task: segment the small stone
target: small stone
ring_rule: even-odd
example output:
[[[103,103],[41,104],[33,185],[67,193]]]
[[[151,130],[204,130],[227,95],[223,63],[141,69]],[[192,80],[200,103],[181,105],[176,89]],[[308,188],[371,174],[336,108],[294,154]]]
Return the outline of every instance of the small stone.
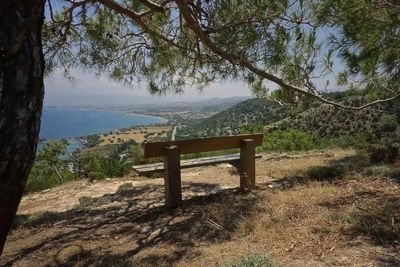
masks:
[[[146,233],[150,231],[151,229],[151,227],[149,226],[144,226],[141,231],[141,233]]]
[[[159,229],[158,229],[150,234],[148,238],[147,237],[147,241],[150,241],[154,239],[159,235],[160,235],[160,234],[162,230],[160,227]]]

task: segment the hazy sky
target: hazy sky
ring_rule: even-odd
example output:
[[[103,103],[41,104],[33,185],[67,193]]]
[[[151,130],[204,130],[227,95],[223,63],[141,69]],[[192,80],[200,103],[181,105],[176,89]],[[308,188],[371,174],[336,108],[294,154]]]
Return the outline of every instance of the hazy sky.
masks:
[[[63,75],[62,71],[56,71],[45,79],[45,105],[73,105],[94,104],[125,105],[131,103],[133,104],[147,102],[145,103],[158,102],[184,101],[187,100],[192,101],[215,97],[251,96],[251,93],[247,84],[243,82],[237,82],[233,81],[224,83],[214,83],[207,87],[201,92],[194,88],[187,88],[183,95],[177,95],[170,93],[165,96],[151,96],[148,92],[145,84],[138,84],[132,88],[125,86],[113,81],[110,81],[107,77],[99,76],[85,72],[81,72],[75,71],[72,75],[76,82],[72,82]]]
[[[166,96],[151,96],[148,92],[145,84],[138,85],[130,88],[109,80],[107,77],[97,77],[93,74],[83,73],[76,70],[71,75],[76,79],[76,83],[73,83],[64,77],[62,71],[56,71],[45,79],[45,86],[46,92],[44,105],[100,105],[126,105],[139,103],[144,104],[156,102],[192,101],[216,97],[251,96],[248,84],[236,81],[228,81],[224,83],[216,83],[212,84],[200,92],[194,88],[186,88],[185,93],[181,95],[175,95],[170,93]],[[328,91],[341,89],[335,86],[333,75],[330,75],[315,82],[318,89],[325,88],[327,78],[331,81]],[[335,32],[332,28],[322,28],[317,33],[317,38],[321,42]],[[337,72],[343,69],[342,62],[336,58],[334,54],[333,59],[334,63],[333,68]],[[53,8],[58,11],[63,5],[61,4],[55,4]],[[270,88],[276,88],[276,85],[268,84]],[[328,47],[322,48],[326,52]]]

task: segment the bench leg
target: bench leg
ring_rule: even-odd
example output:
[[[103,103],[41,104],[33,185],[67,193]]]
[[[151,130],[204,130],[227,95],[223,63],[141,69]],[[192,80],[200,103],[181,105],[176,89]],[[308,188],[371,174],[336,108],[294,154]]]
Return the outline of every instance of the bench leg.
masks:
[[[165,148],[165,157],[164,161],[165,175],[164,180],[165,178],[165,204],[168,209],[174,208],[180,205],[182,201],[181,184],[180,158],[180,152],[178,146],[171,146]]]
[[[255,151],[256,145],[255,140],[251,139],[244,139],[242,141],[240,153],[240,187],[242,190],[247,189],[254,189],[255,187]]]

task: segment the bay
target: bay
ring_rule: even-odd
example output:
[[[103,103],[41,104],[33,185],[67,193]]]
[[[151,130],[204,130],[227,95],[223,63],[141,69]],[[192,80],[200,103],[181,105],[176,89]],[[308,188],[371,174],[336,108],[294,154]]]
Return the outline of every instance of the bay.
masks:
[[[44,107],[42,115],[40,137],[42,139],[50,139],[52,140],[66,138],[73,138],[93,134],[105,133],[116,129],[127,128],[133,126],[165,123],[168,122],[164,118],[135,114],[129,114],[121,112],[106,110],[97,110],[73,108],[49,107]]]

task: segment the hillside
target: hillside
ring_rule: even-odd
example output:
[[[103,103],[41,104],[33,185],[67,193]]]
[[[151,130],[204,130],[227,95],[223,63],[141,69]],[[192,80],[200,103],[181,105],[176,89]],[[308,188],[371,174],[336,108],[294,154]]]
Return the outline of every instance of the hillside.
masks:
[[[315,137],[325,137],[334,138],[348,136],[357,136],[364,139],[369,142],[373,142],[383,138],[393,138],[400,133],[400,128],[399,123],[400,117],[400,113],[398,108],[388,102],[387,104],[376,105],[360,111],[352,111],[340,109],[324,104],[317,105],[301,113],[283,119],[277,122],[265,126],[266,132],[285,131],[289,129],[294,129],[308,133]],[[344,100],[345,104],[361,103],[364,99],[360,97],[354,98],[355,97]]]
[[[208,118],[203,119],[190,124],[178,131],[177,138],[182,139],[189,138],[239,134],[245,132],[264,131],[268,133],[284,132],[292,129],[309,134],[314,139],[323,139],[328,143],[334,144],[343,143],[340,146],[350,145],[356,143],[364,144],[375,143],[386,143],[397,142],[400,132],[400,109],[393,104],[389,103],[377,105],[358,111],[352,111],[340,109],[324,104],[316,103],[312,104],[310,108],[302,112],[298,112],[291,110],[288,106],[283,107],[275,102],[261,99],[251,99],[242,102],[228,109]],[[335,99],[347,105],[358,106],[366,100],[361,96],[344,96],[338,92],[330,94],[341,99]]]
[[[259,124],[266,125],[280,120],[286,117],[288,112],[287,108],[281,106],[276,102],[260,99],[249,99],[238,104],[228,109],[214,115],[209,118],[203,119],[194,123],[190,124],[186,127],[179,130],[176,137],[182,139],[186,138],[203,137],[226,135],[239,134],[242,128],[250,125]]]

